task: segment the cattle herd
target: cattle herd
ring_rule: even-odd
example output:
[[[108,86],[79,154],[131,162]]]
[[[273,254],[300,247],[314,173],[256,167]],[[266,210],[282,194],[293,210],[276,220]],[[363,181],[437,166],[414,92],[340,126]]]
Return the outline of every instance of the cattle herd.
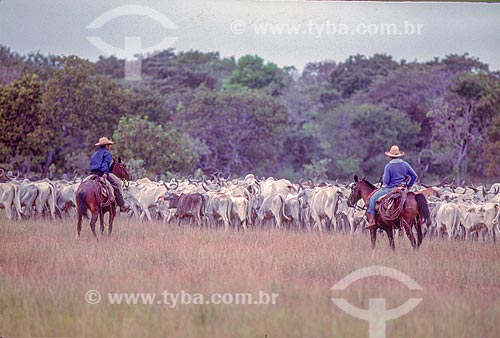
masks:
[[[204,227],[231,229],[246,229],[250,227],[270,227],[319,231],[341,232],[352,234],[364,232],[365,214],[363,202],[356,208],[348,208],[347,201],[350,191],[348,183],[324,183],[316,185],[310,179],[295,183],[285,179],[258,178],[251,173],[244,177],[230,180],[218,174],[210,179],[195,179],[191,177],[183,180],[155,181],[144,178],[123,185],[124,198],[131,208],[125,217],[135,218],[144,222],[174,223],[181,226],[188,224]],[[443,182],[433,188],[435,195],[427,197],[431,213],[431,224],[425,231],[428,238],[470,239],[495,240],[500,231],[499,220],[500,182],[488,188],[467,186],[457,187]],[[7,219],[16,220],[34,218],[69,219],[76,214],[75,194],[81,179],[67,180],[38,180],[20,179],[9,176],[0,182],[0,208],[4,208]],[[412,189],[418,190],[425,187],[416,186]]]

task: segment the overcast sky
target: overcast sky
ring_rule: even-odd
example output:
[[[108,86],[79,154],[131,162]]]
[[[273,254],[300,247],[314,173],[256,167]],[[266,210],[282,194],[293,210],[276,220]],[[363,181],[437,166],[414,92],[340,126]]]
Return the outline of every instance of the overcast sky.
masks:
[[[454,53],[462,54],[466,52],[490,65],[490,69],[500,70],[500,4],[470,3],[398,3],[299,1],[209,0],[157,0],[143,1],[108,0],[0,0],[0,43],[22,54],[38,50],[45,54],[74,54],[94,60],[101,55],[125,48],[125,37],[135,37],[135,47],[129,42],[126,53],[159,44],[181,50],[219,51],[222,55],[239,57],[246,54],[256,54],[281,66],[292,65],[301,68],[309,61],[333,60],[342,61],[350,55],[384,53],[391,55],[397,60],[402,59],[424,61]],[[396,34],[381,34],[385,23],[397,28]],[[93,37],[113,47],[105,48],[89,41],[88,37]],[[123,7],[131,4],[140,6]],[[101,21],[93,21],[101,16]]]

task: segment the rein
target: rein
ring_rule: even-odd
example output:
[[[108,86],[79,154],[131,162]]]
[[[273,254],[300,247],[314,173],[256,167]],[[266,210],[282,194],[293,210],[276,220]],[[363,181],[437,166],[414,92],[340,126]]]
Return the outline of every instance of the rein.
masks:
[[[354,204],[353,207],[354,209],[362,211],[367,210],[367,207],[365,202],[365,206],[362,207],[357,204]]]

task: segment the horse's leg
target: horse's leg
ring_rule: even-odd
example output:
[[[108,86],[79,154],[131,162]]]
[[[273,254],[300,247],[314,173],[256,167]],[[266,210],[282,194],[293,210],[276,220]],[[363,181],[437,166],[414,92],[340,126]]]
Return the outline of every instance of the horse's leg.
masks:
[[[370,232],[371,241],[372,249],[375,249],[376,243],[376,230],[378,229],[374,228],[376,229],[371,229]]]
[[[416,227],[417,237],[417,248],[421,246],[423,238],[422,229],[422,223],[421,223],[418,221],[415,226]]]
[[[409,238],[412,246],[415,251],[416,249],[416,242],[412,229],[411,225],[409,224],[405,221],[403,221],[404,225],[403,226],[408,238]]]
[[[100,229],[102,235],[104,232],[104,218],[105,212],[101,210],[100,213],[100,218],[99,216],[100,222]]]
[[[97,236],[95,230],[95,225],[97,220],[99,216],[99,212],[92,212],[92,215],[90,223],[91,230],[95,238],[97,238]]]
[[[110,214],[109,219],[108,236],[110,236],[112,232],[113,222],[116,215],[116,205],[112,205],[110,210],[109,212]]]
[[[390,228],[389,226],[384,229],[387,234],[387,238],[389,239],[389,247],[393,250],[391,251],[396,251],[396,246],[394,243],[394,232],[391,226]]]
[[[78,210],[77,223],[77,231],[78,237],[80,237],[81,229],[82,215],[80,211],[81,210]]]

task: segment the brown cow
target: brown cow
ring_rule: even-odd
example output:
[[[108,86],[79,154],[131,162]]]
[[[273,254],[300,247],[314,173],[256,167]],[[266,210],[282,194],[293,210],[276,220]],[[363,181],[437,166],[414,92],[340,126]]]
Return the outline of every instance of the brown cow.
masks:
[[[205,214],[205,208],[206,202],[202,194],[197,193],[189,194],[177,194],[166,192],[164,199],[169,201],[169,208],[176,208],[175,216],[177,217],[178,221],[178,226],[180,226],[181,220],[187,217],[191,217],[201,226],[208,224],[207,220],[207,216]]]

